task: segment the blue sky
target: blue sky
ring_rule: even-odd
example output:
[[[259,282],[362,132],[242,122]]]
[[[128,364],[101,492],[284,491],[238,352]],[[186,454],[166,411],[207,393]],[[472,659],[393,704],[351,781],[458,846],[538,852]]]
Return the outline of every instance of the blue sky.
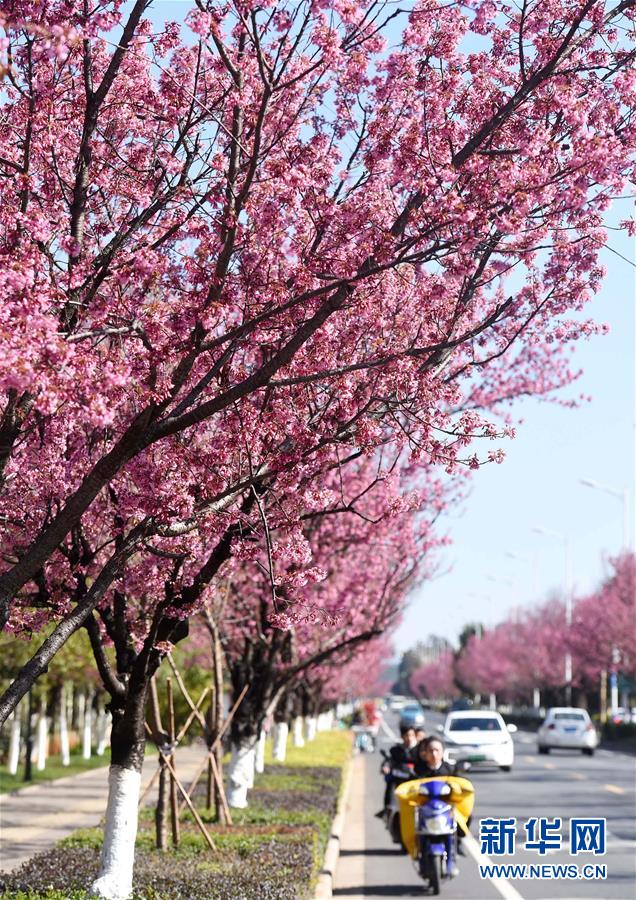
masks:
[[[621,499],[580,484],[582,477],[619,489],[630,487],[630,527],[632,547],[636,539],[635,490],[636,357],[635,348],[635,242],[622,233],[609,231],[609,245],[629,261],[606,249],[601,256],[608,273],[602,290],[588,307],[585,316],[610,325],[609,335],[578,343],[575,359],[585,375],[562,395],[590,394],[593,400],[573,410],[531,399],[520,401],[514,410],[523,423],[518,426],[516,439],[505,444],[507,459],[501,465],[484,467],[475,473],[469,497],[461,508],[448,515],[442,523],[454,542],[440,557],[440,576],[416,589],[393,643],[399,653],[433,632],[454,641],[463,624],[471,620],[491,624],[504,618],[516,606],[529,606],[564,585],[564,547],[561,540],[532,532],[537,526],[570,536],[573,588],[579,593],[593,589],[607,571],[607,559],[621,550],[623,542],[623,507]],[[610,224],[633,214],[631,201],[618,201],[607,219]],[[509,558],[511,552],[525,559]]]
[[[574,590],[579,593],[593,589],[607,571],[607,559],[621,550],[623,542],[623,511],[620,499],[579,484],[584,477],[620,490],[629,486],[631,496],[630,525],[632,547],[636,539],[635,502],[636,488],[634,427],[636,418],[635,389],[636,384],[634,242],[621,233],[609,231],[609,245],[629,262],[607,249],[601,256],[609,274],[602,290],[584,314],[611,326],[610,335],[578,343],[575,359],[585,374],[564,396],[591,395],[593,400],[574,410],[530,399],[519,402],[514,412],[524,422],[518,426],[516,440],[504,443],[508,459],[501,465],[487,466],[475,473],[469,498],[440,524],[454,542],[440,557],[439,576],[413,592],[410,604],[393,643],[399,653],[433,632],[454,641],[465,622],[477,620],[489,625],[504,618],[514,607],[533,604],[564,585],[564,553],[562,541],[532,532],[538,526],[569,536]],[[168,20],[181,21],[194,4],[188,0],[155,0],[150,14],[155,23]],[[632,203],[623,199],[608,216],[609,225],[633,214]],[[397,39],[398,26],[395,22],[392,31]],[[524,559],[509,558],[511,552]]]

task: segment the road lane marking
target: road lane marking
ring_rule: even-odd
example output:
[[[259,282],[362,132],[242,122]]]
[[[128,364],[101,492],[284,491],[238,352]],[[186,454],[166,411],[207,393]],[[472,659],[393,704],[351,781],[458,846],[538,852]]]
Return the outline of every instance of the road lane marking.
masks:
[[[555,764],[547,762],[543,764],[544,768],[547,769],[553,770],[556,768]]]
[[[392,730],[383,717],[381,717],[380,722],[380,727],[390,739],[396,742],[398,741],[398,737],[396,733]]]
[[[611,784],[605,784],[604,787],[609,792],[622,795],[625,794],[625,789],[615,785]]]
[[[485,854],[480,853],[480,848],[478,842],[469,832],[462,840],[462,844],[466,850],[478,865],[487,866],[493,866],[494,864],[490,857]],[[488,877],[495,888],[505,900],[524,900],[523,896],[518,892],[508,880],[502,877]]]
[[[569,772],[571,773],[567,773],[568,778],[576,780],[588,780],[587,777],[579,773],[573,772]]]
[[[537,762],[537,757],[535,756],[529,756],[525,755],[523,758],[525,762],[526,761],[532,764],[536,764]]]

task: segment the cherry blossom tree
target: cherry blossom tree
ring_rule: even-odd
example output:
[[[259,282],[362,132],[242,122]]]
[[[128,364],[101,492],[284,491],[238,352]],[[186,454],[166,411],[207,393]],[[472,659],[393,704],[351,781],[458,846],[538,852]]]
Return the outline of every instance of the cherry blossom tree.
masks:
[[[489,693],[522,703],[530,702],[534,689],[559,688],[564,686],[564,659],[567,643],[564,604],[555,597],[537,607],[518,611],[494,627],[471,636],[457,661],[457,672],[460,681],[468,686],[476,693]]]
[[[634,83],[631,0],[584,0],[526,5],[469,2],[460,7],[423,0],[412,5],[398,45],[387,52],[382,37],[394,16],[380,2],[202,3],[188,16],[194,43],[170,22],[156,33],[145,15],[152,0],[137,0],[124,18],[122,0],[79,8],[65,0],[49,0],[37,7],[15,0],[3,7],[5,100],[1,129],[7,151],[2,158],[3,322],[2,515],[6,524],[0,594],[3,622],[39,578],[87,512],[113,487],[127,498],[121,541],[91,592],[95,604],[131,547],[159,525],[205,515],[267,471],[297,464],[317,446],[338,441],[373,447],[390,435],[452,471],[466,455],[471,435],[492,435],[492,428],[475,410],[522,393],[548,392],[573,377],[559,347],[595,327],[569,317],[600,284],[601,215],[630,172],[634,137],[629,100]],[[519,272],[523,288],[508,287],[507,276]],[[470,33],[479,35],[482,49],[468,50]]]
[[[0,702],[2,721],[75,629],[87,625],[102,675],[115,698],[110,819],[120,847],[107,846],[110,869],[94,890],[115,897],[117,869],[129,876],[118,796],[133,797],[144,748],[138,729],[148,678],[170,644],[181,638],[224,565],[260,609],[278,564],[296,593],[289,607],[268,610],[270,626],[311,626],[296,619],[305,586],[324,609],[358,586],[369,604],[400,595],[400,575],[370,565],[368,584],[319,578],[320,547],[302,541],[304,517],[327,511],[324,474],[389,449],[423,471],[475,468],[501,451],[475,452],[474,442],[499,437],[491,415],[519,394],[545,394],[573,380],[564,346],[596,328],[574,316],[601,282],[602,214],[630,172],[635,137],[629,100],[634,86],[631,0],[555,0],[518,10],[514,4],[417,2],[401,17],[379,2],[218,0],[193,6],[184,35],[172,22],[156,31],[146,15],[152,0],[82,5],[52,0],[37,5],[13,0],[0,13],[4,33],[0,230],[3,354],[0,363],[0,514],[3,522],[0,621],[14,632],[58,624]],[[294,549],[288,561],[275,560],[268,523],[287,508],[282,546]],[[398,21],[403,34],[389,51],[382,40]],[[115,642],[116,672],[103,650],[105,636]],[[360,567],[367,561],[358,546],[351,554]]]
[[[284,534],[272,545],[272,557],[278,572],[272,582],[265,559],[258,567],[236,569],[230,578],[229,598],[219,622],[235,700],[247,689],[247,693],[232,723],[233,760],[230,769],[230,804],[243,807],[247,803],[246,791],[252,783],[255,747],[263,722],[289,694],[304,692],[304,714],[315,718],[333,669],[343,667],[367,642],[373,642],[394,623],[404,607],[407,592],[416,577],[425,577],[424,561],[436,543],[429,523],[418,511],[422,502],[418,494],[396,494],[399,483],[390,478],[368,480],[369,470],[378,470],[366,460],[342,482],[342,471],[333,476],[331,505],[306,516],[303,531]],[[311,569],[305,568],[310,559],[318,565]]]
[[[634,644],[636,613],[636,562],[633,555],[625,554],[612,562],[612,570],[599,589],[590,595],[575,602],[569,643],[573,658],[573,676],[575,683],[585,688],[597,687],[602,670],[608,671],[617,666],[628,676],[636,676],[636,655],[634,651]]]
[[[421,665],[412,675],[410,679],[410,685],[413,695],[430,699],[447,699],[456,696],[458,692],[455,682],[454,664],[455,660],[453,650],[449,649],[442,652],[438,659]]]

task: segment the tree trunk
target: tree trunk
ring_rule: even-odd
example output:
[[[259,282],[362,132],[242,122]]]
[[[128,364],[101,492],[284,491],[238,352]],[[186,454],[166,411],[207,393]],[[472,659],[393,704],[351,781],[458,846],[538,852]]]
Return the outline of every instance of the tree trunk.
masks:
[[[303,725],[304,721],[302,716],[296,716],[294,720],[293,729],[293,743],[295,747],[304,747],[305,743],[303,732]]]
[[[265,749],[267,736],[265,730],[261,729],[256,749],[255,766],[255,773],[260,774],[264,773],[265,761]]]
[[[86,700],[85,694],[80,691],[75,693],[75,699],[73,721],[74,730],[81,736],[83,734],[85,714]]]
[[[82,755],[85,760],[90,759],[92,754],[93,708],[93,692],[89,691],[86,697],[84,711],[83,731],[82,742]]]
[[[36,767],[37,771],[44,771],[46,764],[48,745],[48,730],[49,732],[48,719],[46,713],[46,701],[43,696],[40,703],[40,709],[38,717],[36,747]]]
[[[317,725],[317,721],[315,716],[307,716],[304,721],[305,723],[305,738],[308,743],[314,740],[316,736]]]
[[[164,760],[160,758],[159,766],[160,766],[157,802],[155,813],[156,843],[157,850],[166,851],[168,845],[167,836],[168,807],[170,795],[170,779],[168,770]]]
[[[50,717],[53,729],[56,726],[52,723],[57,723],[57,728],[59,736],[59,750],[61,762],[63,766],[68,766],[70,762],[69,740],[67,712],[68,703],[67,688],[66,683],[58,684],[53,688],[50,709]]]
[[[32,781],[32,763],[33,741],[32,718],[33,720],[33,703],[32,692],[29,690],[28,697],[26,730],[25,749],[25,758],[24,781],[28,782]]]
[[[253,787],[254,779],[254,771],[256,756],[256,736],[246,737],[239,744],[233,744],[232,751],[232,756],[229,769],[229,775],[230,789],[228,793],[228,806],[241,809],[248,807],[247,792],[249,788]]]
[[[111,704],[113,723],[111,734],[111,764],[109,774],[109,788],[100,871],[90,890],[91,895],[108,900],[125,900],[132,892],[135,841],[137,832],[139,795],[145,747],[145,706],[148,681],[144,678],[134,687],[131,680],[126,698],[114,698]]]
[[[95,732],[96,746],[96,755],[103,756],[108,742],[108,734],[109,716],[104,707],[103,698],[100,696],[98,703],[98,707]]]
[[[278,722],[275,726],[274,732],[273,753],[273,759],[279,762],[284,762],[286,758],[286,751],[289,728],[287,722]]]
[[[21,724],[21,708],[19,705],[12,715],[9,747],[7,767],[10,775],[16,775],[18,768],[20,752]]]

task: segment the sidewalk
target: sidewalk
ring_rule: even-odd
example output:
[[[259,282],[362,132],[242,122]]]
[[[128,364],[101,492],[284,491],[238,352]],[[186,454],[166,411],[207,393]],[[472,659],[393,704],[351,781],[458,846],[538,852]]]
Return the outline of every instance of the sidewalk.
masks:
[[[108,766],[75,775],[23,788],[8,794],[0,795],[0,871],[11,871],[36,854],[50,848],[57,842],[79,828],[96,827],[105,813],[107,796]],[[178,777],[186,787],[203,760],[206,750],[202,744],[180,748],[176,754],[176,769]],[[142,793],[157,768],[157,754],[145,758],[142,776]],[[149,800],[154,799],[155,787],[149,792]]]

